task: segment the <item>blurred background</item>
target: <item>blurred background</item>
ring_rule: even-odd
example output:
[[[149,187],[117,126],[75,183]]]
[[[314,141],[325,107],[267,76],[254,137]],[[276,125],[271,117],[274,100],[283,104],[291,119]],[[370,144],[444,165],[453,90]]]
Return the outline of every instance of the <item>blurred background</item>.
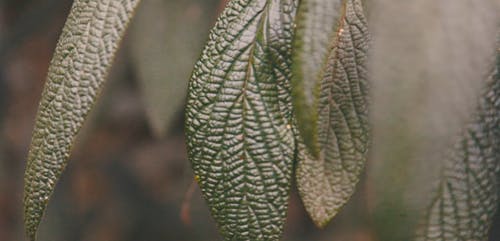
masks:
[[[195,62],[208,36],[208,32],[227,0],[143,0],[117,56],[106,86],[98,103],[80,134],[72,152],[71,159],[55,191],[39,231],[39,240],[62,241],[178,241],[221,240],[205,203],[196,184],[187,158],[183,130],[183,111],[187,82]],[[0,241],[25,240],[23,228],[22,209],[23,175],[35,117],[50,61],[58,38],[73,0],[0,0]],[[305,212],[293,186],[284,240],[289,241],[311,240],[316,241],[372,241],[371,221],[367,213],[368,185],[362,180],[354,197],[333,221],[323,230],[316,229]],[[500,219],[498,213],[490,236],[490,241],[500,241]]]
[[[102,96],[78,138],[69,163],[52,198],[40,229],[39,240],[62,241],[178,241],[221,240],[198,188],[193,181],[193,175],[187,160],[183,132],[183,109],[187,80],[217,15],[225,4],[225,0],[144,0],[123,43]],[[24,169],[36,113],[47,71],[57,40],[72,3],[72,0],[0,0],[0,241],[25,240],[22,221],[22,198]],[[364,209],[364,187],[360,186],[356,196],[325,230],[316,229],[308,217],[293,187],[284,240],[325,240],[366,241],[371,240]]]

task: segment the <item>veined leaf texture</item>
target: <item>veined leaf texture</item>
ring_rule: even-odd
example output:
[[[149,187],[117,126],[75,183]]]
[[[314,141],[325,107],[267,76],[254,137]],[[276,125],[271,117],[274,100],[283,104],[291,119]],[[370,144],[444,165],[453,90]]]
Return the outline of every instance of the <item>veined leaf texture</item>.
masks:
[[[24,203],[26,232],[30,240],[35,240],[38,226],[56,184],[67,163],[72,145],[78,132],[95,102],[98,95],[103,85],[121,39],[134,12],[139,0],[76,0],[73,4],[72,8],[55,51],[48,73],[47,79],[37,115],[25,174]]]
[[[426,214],[418,231],[417,241],[458,240],[488,240],[488,234],[494,214],[498,210],[500,190],[500,48],[497,48],[497,60],[492,72],[488,78],[474,119],[467,127],[462,136],[449,153],[441,179],[436,192],[432,198]]]
[[[282,234],[286,213],[292,174],[295,144],[292,117],[290,81],[291,49],[293,33],[293,23],[297,6],[297,0],[231,0],[226,7],[210,34],[209,39],[200,59],[196,65],[189,86],[186,114],[186,131],[189,157],[202,192],[225,240],[279,240]]]
[[[345,0],[305,0],[300,2],[297,14],[296,23],[296,34],[293,45],[294,49],[292,68],[293,69],[292,84],[293,105],[295,109],[298,127],[305,144],[311,154],[315,157],[319,156],[318,130],[319,108],[319,99],[321,83],[330,53],[332,52],[331,47],[335,45],[340,27],[344,11]]]
[[[464,0],[446,0],[438,1],[426,0],[407,2],[388,0],[370,1],[370,32],[373,36],[372,49],[370,53],[370,112],[373,137],[368,172],[367,184],[371,192],[369,200],[372,211],[374,228],[379,240],[390,241],[413,240],[422,216],[432,201],[439,199],[430,217],[429,240],[479,240],[472,237],[446,239],[466,221],[470,229],[477,227],[472,220],[462,216],[468,215],[467,198],[476,209],[480,204],[473,203],[487,201],[481,197],[489,190],[472,189],[478,199],[474,200],[465,189],[474,186],[470,175],[477,170],[481,170],[481,186],[485,187],[491,182],[488,176],[492,174],[491,155],[487,146],[493,142],[492,135],[482,131],[480,125],[465,133],[463,141],[456,144],[458,148],[450,152],[450,148],[477,113],[476,108],[481,105],[481,89],[486,89],[485,83],[486,75],[490,74],[496,47],[496,34],[499,26],[498,1],[490,0],[475,2]],[[435,196],[433,191],[441,181],[442,199]],[[485,119],[492,118],[492,113],[483,113]],[[482,159],[468,165],[470,158]],[[451,194],[457,196],[459,191],[466,195],[449,198]],[[480,163],[489,165],[481,168],[475,165]],[[467,149],[457,152],[460,145]],[[484,90],[491,94],[494,90]],[[455,182],[449,187],[447,182]],[[443,215],[435,213],[443,210]]]
[[[190,80],[186,113],[186,130],[189,155],[197,181],[225,240],[279,240],[282,235],[293,172],[305,208],[317,226],[324,227],[353,194],[364,166],[369,145],[367,59],[369,38],[364,0],[230,0],[212,31]],[[372,25],[379,27],[373,31],[376,41],[371,62],[372,107],[375,147],[368,183],[375,193],[369,200],[374,211],[374,224],[380,239],[386,241],[410,240],[416,236],[417,241],[452,240],[486,240],[492,217],[498,207],[500,172],[500,109],[499,56],[492,72],[484,83],[478,80],[491,46],[488,41],[499,20],[489,15],[498,4],[491,0],[476,5],[466,0],[420,1],[405,3],[388,0],[371,2]],[[52,61],[37,117],[25,175],[25,225],[29,240],[35,240],[37,228],[56,184],[67,163],[72,144],[100,92],[116,51],[139,0],[75,0]],[[151,121],[160,136],[173,109],[152,109],[156,100],[148,99]],[[150,74],[162,66],[148,66],[146,59],[140,60],[144,73]],[[146,53],[147,48],[136,48],[135,53],[166,55],[170,52]],[[146,79],[156,82],[148,87],[151,92],[164,74]],[[180,30],[188,38],[195,32]],[[160,91],[148,97],[167,96]],[[455,132],[463,134],[454,139]]]
[[[326,225],[353,194],[366,161],[369,139],[367,102],[368,90],[366,65],[369,37],[363,7],[360,0],[333,1],[327,0],[307,0],[302,2],[299,8],[297,37],[298,45],[294,73],[301,73],[295,78],[294,103],[296,107],[300,136],[316,144],[319,152],[317,156],[312,154],[313,150],[300,142],[298,146],[299,152],[296,175],[299,192],[307,211],[316,225],[322,227]],[[303,126],[315,126],[300,128],[301,120]]]

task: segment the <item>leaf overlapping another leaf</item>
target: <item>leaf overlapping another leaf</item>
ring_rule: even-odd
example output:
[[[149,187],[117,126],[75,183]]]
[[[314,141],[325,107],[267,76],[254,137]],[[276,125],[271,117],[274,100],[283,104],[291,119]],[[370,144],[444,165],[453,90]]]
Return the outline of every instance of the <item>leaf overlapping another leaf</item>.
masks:
[[[105,80],[116,51],[139,0],[76,0],[73,5],[54,54],[48,73],[47,80],[38,111],[25,173],[24,201],[26,233],[30,240],[35,240],[37,229],[52,192],[68,160],[72,144],[87,115],[93,106]]]
[[[196,66],[189,84],[188,101],[186,111],[186,129],[189,158],[204,196],[224,238],[228,240],[278,240],[282,233],[287,207],[294,157],[294,134],[291,126],[292,118],[290,87],[291,46],[293,33],[292,27],[297,4],[297,0],[231,0],[209,35],[209,40]]]
[[[319,113],[318,108],[319,104],[320,86],[325,71],[324,68],[331,52],[331,47],[335,44],[339,29],[339,24],[342,20],[345,4],[345,0],[305,0],[300,2],[297,14],[296,23],[296,35],[294,41],[292,88],[293,103],[296,114],[298,128],[306,146],[314,157],[319,157],[318,131],[318,125]]]
[[[298,41],[302,41],[298,50],[298,58],[302,59],[295,67],[295,71],[304,73],[294,81],[302,84],[294,85],[294,94],[300,91],[309,92],[299,96],[295,95],[294,99],[301,136],[312,136],[308,132],[315,131],[313,140],[319,148],[318,156],[312,155],[311,148],[299,141],[298,149],[299,153],[296,175],[298,188],[306,209],[313,220],[320,227],[325,226],[348,200],[354,192],[355,188],[365,164],[369,140],[368,128],[367,93],[367,76],[366,65],[369,37],[365,16],[360,0],[349,0],[336,4],[330,1],[311,0],[302,2],[314,9],[298,8],[307,13],[302,13],[302,18],[313,18],[318,15],[323,20],[322,11],[328,11],[327,17],[336,20],[338,25],[331,21],[319,22],[315,19],[314,23],[305,20],[305,26],[299,26],[297,34]],[[328,40],[328,44],[320,41],[325,32],[322,28],[328,28],[328,25],[334,25],[336,30]],[[313,128],[300,128],[301,120],[306,122],[301,125],[313,125]],[[318,31],[310,36],[305,36],[309,31]],[[311,88],[318,88],[317,93],[311,93]],[[326,24],[320,28],[314,24]],[[332,11],[338,11],[336,15]],[[301,112],[303,108],[307,111]],[[320,63],[320,67],[315,66]]]

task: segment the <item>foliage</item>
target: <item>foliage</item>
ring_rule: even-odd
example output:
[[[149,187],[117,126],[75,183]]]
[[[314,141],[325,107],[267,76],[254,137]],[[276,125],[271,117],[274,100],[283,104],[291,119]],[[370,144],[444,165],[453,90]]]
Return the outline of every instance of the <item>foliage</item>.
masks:
[[[188,152],[196,179],[225,240],[280,240],[284,228],[290,190],[294,177],[305,208],[316,225],[322,228],[334,217],[355,191],[370,151],[370,165],[367,174],[373,197],[370,201],[376,234],[383,240],[486,240],[490,223],[498,205],[500,173],[500,87],[499,60],[491,62],[493,52],[499,19],[495,12],[497,5],[493,0],[472,6],[466,0],[440,5],[428,0],[407,4],[391,1],[329,0],[231,0],[215,24],[189,81],[186,110],[186,129]],[[25,174],[25,224],[28,237],[33,240],[51,194],[68,161],[72,144],[101,90],[121,40],[140,0],[75,0],[52,60],[37,117]],[[161,137],[183,93],[174,89],[174,78],[160,73],[161,67],[146,61],[148,56],[159,58],[187,55],[188,48],[181,45],[180,50],[163,50],[160,43],[153,43],[160,51],[144,55],[149,50],[140,35],[151,33],[133,29],[132,36],[139,45],[133,47],[133,58],[142,63],[140,72],[153,129]],[[456,15],[465,13],[481,27],[462,29],[464,21]],[[198,33],[179,30],[179,39]],[[407,26],[412,17],[421,25]],[[138,21],[151,21],[147,15],[140,15]],[[490,73],[485,81],[479,81],[489,68]],[[176,16],[171,6],[167,4],[170,15]],[[166,74],[176,69],[173,62]],[[444,90],[449,91],[448,98],[442,96]],[[372,45],[368,31],[375,38]]]
[[[345,1],[306,1],[300,8],[296,41],[294,75],[294,106],[297,113],[297,121],[301,136],[306,141],[298,144],[298,161],[296,171],[297,186],[307,211],[317,226],[321,227],[326,225],[345,203],[353,193],[366,160],[369,139],[368,124],[367,88],[368,89],[366,63],[369,39],[364,10],[360,0],[349,0]],[[324,36],[329,33],[324,40],[315,36]],[[334,30],[324,31],[323,28],[329,28]]]
[[[25,194],[24,198],[25,212],[25,224],[28,236],[31,240],[35,239],[36,231],[51,194],[68,160],[70,149],[78,132],[95,101],[101,89],[112,62],[115,53],[126,29],[128,23],[139,1],[135,0],[123,1],[101,0],[99,1],[75,1],[61,36],[48,72],[47,80],[37,116],[27,163],[25,175]]]

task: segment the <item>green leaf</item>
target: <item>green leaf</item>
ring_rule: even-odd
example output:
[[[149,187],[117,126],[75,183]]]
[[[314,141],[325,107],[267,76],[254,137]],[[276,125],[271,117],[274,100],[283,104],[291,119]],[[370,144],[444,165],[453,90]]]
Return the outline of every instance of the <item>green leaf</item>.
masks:
[[[498,208],[499,203],[500,177],[500,61],[500,49],[498,49],[496,66],[489,77],[478,108],[477,114],[474,119],[468,126],[447,157],[447,162],[437,190],[432,198],[426,214],[418,231],[417,241],[450,240],[488,240],[488,236],[493,217]]]
[[[192,164],[198,183],[222,234],[226,240],[278,240],[281,236],[286,215],[292,171],[295,145],[292,123],[291,92],[289,84],[291,73],[291,45],[293,34],[293,22],[297,4],[297,0],[232,0],[228,4],[210,34],[208,42],[196,66],[189,84],[188,101],[186,112],[186,129],[189,158]]]
[[[371,123],[373,137],[367,182],[370,186],[370,206],[373,216],[374,230],[380,240],[389,241],[412,240],[428,205],[433,199],[433,191],[442,176],[446,175],[450,148],[474,115],[484,86],[485,73],[489,73],[495,46],[495,35],[498,28],[498,15],[495,6],[498,1],[483,1],[472,4],[466,0],[443,0],[438,4],[431,0],[406,2],[387,0],[370,1],[370,30],[373,35],[373,48],[370,54],[370,89],[372,98],[370,103]],[[442,221],[453,223],[454,216],[446,216]]]
[[[48,73],[47,80],[38,111],[25,173],[24,204],[26,234],[30,240],[35,240],[37,229],[52,192],[67,163],[72,144],[87,115],[94,104],[109,71],[113,58],[139,0],[116,1],[112,0],[76,0],[73,5],[54,54]]]
[[[299,81],[319,84],[319,92],[315,106],[306,107],[311,114],[306,115],[316,115],[315,120],[306,120],[315,122],[319,156],[315,157],[304,144],[299,141],[299,158],[296,172],[297,186],[306,209],[317,226],[323,227],[337,214],[339,210],[349,199],[354,191],[366,161],[369,139],[368,129],[367,96],[367,78],[366,63],[369,37],[363,7],[360,0],[347,0],[342,5],[335,35],[331,38],[326,59],[321,68],[314,67],[318,73],[307,75],[311,77]],[[307,37],[308,40],[303,42],[304,53],[301,58],[308,65],[313,66],[320,60],[307,59],[309,48],[326,48],[326,46],[317,43],[307,47],[306,43],[315,41],[315,36],[319,36],[325,31],[318,31]],[[323,10],[330,12],[326,7],[326,1],[304,1],[303,4],[312,4],[317,3],[315,10],[307,13],[308,16],[315,16],[319,19],[324,19],[318,11]],[[298,110],[297,119],[302,114]],[[316,28],[312,24],[308,28]],[[304,29],[303,34],[309,34]],[[319,49],[313,52],[319,53]]]
[[[292,88],[292,99],[296,116],[298,128],[306,146],[314,157],[319,157],[318,125],[319,113],[318,109],[319,103],[320,88],[328,58],[331,53],[332,42],[336,41],[340,26],[339,26],[344,10],[345,4],[345,0],[304,0],[300,2],[297,14],[296,26],[296,35],[294,41]]]
[[[140,85],[147,116],[153,133],[158,137],[164,137],[173,120],[183,106],[185,101],[188,81],[193,67],[193,63],[198,59],[209,30],[214,21],[218,0],[149,0],[142,3],[130,28],[131,43],[130,47],[132,60],[137,71],[137,75]]]

